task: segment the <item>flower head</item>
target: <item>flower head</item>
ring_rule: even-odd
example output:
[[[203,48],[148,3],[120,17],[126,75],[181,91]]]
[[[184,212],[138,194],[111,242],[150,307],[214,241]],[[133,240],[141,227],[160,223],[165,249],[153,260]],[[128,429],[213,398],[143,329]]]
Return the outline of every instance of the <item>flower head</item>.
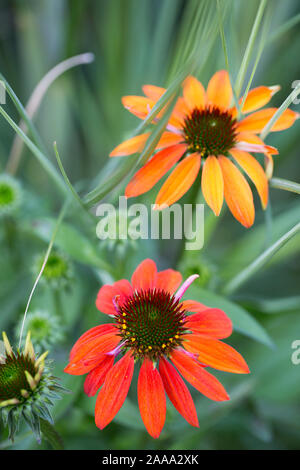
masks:
[[[240,101],[242,118],[239,118],[237,108],[232,105],[233,96],[228,73],[222,70],[215,73],[209,82],[206,90],[196,78],[190,76],[183,82],[183,96],[178,99],[165,131],[157,145],[155,154],[134,176],[126,188],[125,193],[127,197],[137,196],[148,191],[170,170],[175,167],[161,188],[155,202],[157,209],[172,205],[186,193],[198,176],[202,164],[202,192],[207,203],[216,215],[220,214],[224,199],[235,218],[245,227],[249,227],[254,223],[255,213],[252,191],[244,174],[254,183],[260,197],[263,209],[268,205],[268,176],[272,173],[273,164],[272,155],[278,153],[277,149],[265,144],[258,135],[278,109],[268,108],[256,111],[267,104],[280,87],[276,86],[260,86],[249,91],[243,105],[243,97]],[[122,99],[124,107],[141,119],[145,119],[153,107],[166,90],[160,87],[145,85],[143,89],[145,96],[126,96]],[[144,133],[122,143],[111,152],[110,156],[124,156],[142,151],[150,133]],[[271,131],[279,131],[290,127],[300,115],[287,108],[273,126]],[[264,154],[266,165],[265,171],[251,152]]]
[[[73,275],[73,267],[71,262],[65,254],[58,250],[52,250],[48,258],[41,277],[41,282],[49,285],[54,288],[58,288],[67,287]],[[44,262],[44,255],[38,255],[33,266],[33,269],[35,277],[38,275],[41,269]]]
[[[19,182],[15,179],[9,175],[5,174],[1,174],[0,177],[0,216],[10,215],[19,207],[21,200],[21,188]]]
[[[146,259],[137,267],[130,281],[124,279],[116,282],[112,285],[104,285],[98,293],[96,305],[99,310],[112,317],[112,322],[94,327],[82,335],[72,348],[69,363],[65,369],[67,373],[75,375],[88,374],[85,381],[84,390],[90,397],[99,391],[96,403],[95,415],[96,425],[101,429],[110,423],[121,407],[128,393],[132,378],[135,364],[140,364],[138,383],[138,397],[140,412],[147,431],[155,438],[159,436],[164,425],[166,413],[166,394],[180,414],[193,426],[198,426],[198,420],[193,399],[181,375],[198,390],[210,399],[218,401],[228,400],[229,396],[220,382],[206,370],[207,366],[234,373],[248,373],[249,369],[242,356],[231,347],[219,340],[229,336],[232,331],[232,323],[223,311],[207,307],[195,301],[182,300],[184,293],[198,275],[192,275],[180,286],[182,279],[180,273],[171,269],[158,272],[154,261]]]
[[[45,360],[48,352],[43,353],[37,358],[30,338],[30,333],[28,333],[24,349],[21,351],[14,352],[5,333],[3,333],[2,351],[0,351],[0,414],[4,423],[8,425],[9,429],[9,438],[13,440],[14,436],[18,429],[21,417],[27,422],[32,429],[38,441],[41,441],[40,419],[53,423],[49,408],[53,404],[52,400],[59,397],[58,393],[65,390],[58,383],[56,378],[52,376],[49,370],[49,365]]]

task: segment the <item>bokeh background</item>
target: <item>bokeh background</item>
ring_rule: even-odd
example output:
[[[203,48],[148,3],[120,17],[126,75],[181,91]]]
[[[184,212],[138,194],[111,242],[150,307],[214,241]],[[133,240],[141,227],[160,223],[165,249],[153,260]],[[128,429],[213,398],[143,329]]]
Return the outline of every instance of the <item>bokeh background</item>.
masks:
[[[56,240],[52,261],[64,275],[44,277],[38,285],[30,307],[36,318],[33,340],[49,348],[56,374],[71,392],[55,405],[55,426],[62,437],[66,449],[300,449],[300,367],[291,363],[292,342],[300,338],[300,235],[296,236],[275,255],[273,259],[231,295],[224,295],[224,285],[300,220],[299,196],[272,188],[269,209],[263,214],[256,197],[256,224],[249,230],[244,229],[223,209],[223,216],[216,220],[206,206],[205,247],[199,252],[185,252],[180,241],[100,242],[96,236],[96,222],[75,204],[71,205]],[[95,55],[95,62],[76,67],[57,78],[44,96],[34,119],[48,157],[58,169],[52,145],[56,141],[66,172],[80,194],[84,195],[110,176],[120,163],[119,159],[108,162],[108,155],[112,148],[132,134],[139,122],[121,106],[121,95],[140,94],[142,83],[168,86],[185,67],[189,51],[196,57],[194,74],[206,85],[210,76],[225,65],[224,53],[220,37],[216,4],[205,0],[2,0],[0,4],[0,70],[24,105],[39,81],[55,65],[65,59],[88,51]],[[87,329],[104,321],[94,304],[97,292],[102,283],[130,276],[136,265],[148,255],[162,268],[179,268],[185,276],[197,272],[201,277],[191,290],[193,298],[209,305],[223,308],[234,321],[235,331],[229,342],[239,350],[246,359],[252,372],[249,376],[234,376],[224,373],[216,374],[228,388],[232,400],[225,404],[214,403],[194,393],[201,428],[191,428],[172,407],[168,407],[167,422],[160,438],[154,441],[145,431],[138,411],[135,381],[123,407],[113,422],[103,432],[95,427],[93,414],[95,399],[86,397],[83,392],[83,378],[67,376],[63,372],[72,343]],[[0,218],[0,328],[17,341],[18,329],[32,286],[46,251],[64,197],[30,151],[25,146],[13,175],[21,185],[20,207],[10,216]],[[279,106],[292,90],[292,83],[300,77],[299,53],[300,43],[298,0],[268,0],[246,76],[248,80],[261,51],[252,86],[281,84],[281,91],[273,98],[272,105]],[[232,0],[220,3],[226,39],[231,76],[234,80],[240,67],[260,1]],[[299,122],[290,129],[267,137],[267,142],[279,148],[280,155],[275,157],[275,176],[300,182],[299,147]],[[0,173],[4,172],[14,161],[12,146],[15,131],[0,117]],[[49,448],[46,442],[39,447],[25,425],[20,431],[13,449]],[[115,203],[129,178],[129,173],[104,199]],[[17,123],[21,118],[8,97],[4,109]],[[0,423],[0,448],[8,448],[7,433]],[[154,202],[155,190],[138,199],[149,205]],[[190,190],[183,202],[196,196]],[[297,111],[300,105],[291,105]]]

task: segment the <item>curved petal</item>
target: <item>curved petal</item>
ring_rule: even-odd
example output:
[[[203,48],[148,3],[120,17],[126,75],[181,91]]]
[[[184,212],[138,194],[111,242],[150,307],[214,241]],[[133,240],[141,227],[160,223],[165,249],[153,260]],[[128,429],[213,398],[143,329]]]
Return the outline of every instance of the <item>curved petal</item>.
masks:
[[[165,422],[166,412],[166,401],[163,383],[160,375],[158,371],[154,366],[152,361],[148,359],[145,359],[141,367],[138,380],[138,400],[141,416],[148,433],[154,438],[158,438],[161,432]]]
[[[102,336],[106,334],[113,333],[111,334],[117,333],[117,330],[115,324],[111,323],[107,324],[99,325],[90,329],[82,335],[80,337],[76,342],[71,350],[70,355],[70,360],[73,358],[78,350],[83,347],[83,345],[98,337]]]
[[[155,102],[158,101],[165,92],[166,90],[165,88],[152,85],[144,85],[142,88],[143,91],[146,96]]]
[[[125,192],[125,197],[133,197],[144,193],[150,190],[179,160],[187,149],[186,144],[179,144],[171,147],[168,147],[156,153],[148,163],[147,163],[136,173],[127,186]]]
[[[238,124],[238,131],[249,131],[255,133],[260,133],[269,121],[273,116],[277,110],[277,108],[268,108],[255,112],[242,120]],[[270,132],[280,131],[286,129],[290,127],[294,124],[295,120],[299,118],[299,114],[290,109],[286,109],[272,127]]]
[[[236,149],[232,149],[230,152],[233,157],[250,178],[256,187],[261,200],[262,206],[265,210],[268,202],[268,181],[265,173],[263,169],[257,160],[250,154],[246,152]]]
[[[127,297],[131,295],[133,291],[131,285],[129,281],[125,279],[113,283],[113,285],[103,285],[100,289],[97,296],[96,303],[96,307],[103,313],[110,315],[115,315],[116,311],[113,302],[114,297],[118,295],[119,297],[119,303],[123,301]]]
[[[272,96],[280,90],[280,86],[269,86],[271,87],[263,86],[259,86],[249,91],[244,103],[242,110],[245,114],[256,110],[264,106],[271,100]],[[239,101],[240,104],[242,104],[243,99],[242,97]]]
[[[152,288],[156,286],[157,278],[157,270],[156,265],[154,261],[150,259],[146,259],[140,263],[134,272],[131,279],[132,285],[134,289],[139,290],[141,289],[146,290]]]
[[[186,329],[190,330],[193,332],[220,339],[228,337],[232,334],[233,327],[230,319],[223,311],[219,309],[207,308],[207,309],[198,313],[193,314],[187,317],[185,324]]]
[[[156,287],[172,294],[177,290],[182,281],[182,277],[181,273],[172,269],[168,269],[157,273],[157,276]]]
[[[218,401],[222,401],[229,400],[229,396],[221,383],[211,374],[204,369],[196,360],[183,350],[175,349],[171,355],[171,360],[185,379],[193,386],[204,395],[213,400]]]
[[[198,354],[198,360],[202,363],[208,366],[216,369],[233,373],[249,373],[249,369],[243,357],[233,348],[227,344],[213,338],[210,338],[204,335],[198,334],[188,334],[183,336],[185,349],[192,353]]]
[[[223,108],[228,108],[231,102],[233,94],[232,93],[232,89],[228,73],[226,70],[222,70],[215,73],[209,81],[206,94],[207,98],[207,102],[213,105]]]
[[[193,312],[198,313],[208,309],[209,307],[199,302],[192,300],[184,300],[182,303],[184,310],[188,311],[189,312]]]
[[[234,216],[241,224],[247,228],[253,225],[255,216],[255,212],[252,193],[249,185],[245,178],[232,162],[226,157],[220,155],[219,160],[222,170],[224,181],[224,189],[225,199],[230,210]]]
[[[94,396],[103,384],[106,376],[109,371],[113,366],[114,360],[114,356],[105,356],[101,363],[88,374],[85,380],[84,387],[84,392],[89,396]]]
[[[106,354],[115,349],[115,348],[120,342],[120,337],[116,334],[109,333],[92,339],[88,342],[85,343],[75,352],[66,368],[63,370],[67,373],[73,375],[81,375],[90,372],[94,368],[100,364],[104,358],[105,354]]]
[[[176,167],[167,179],[159,192],[155,202],[155,209],[162,209],[173,204],[186,193],[194,182],[199,172],[201,160],[201,156],[197,153],[193,153],[183,159]]]
[[[112,157],[116,157],[125,156],[137,153],[142,151],[148,138],[150,134],[149,132],[147,133],[141,134],[127,140],[123,142],[119,145],[111,152],[109,156]]]
[[[156,149],[161,149],[175,145],[184,143],[184,139],[183,135],[167,131],[165,131],[162,135],[156,147]]]
[[[196,78],[192,76],[188,76],[185,80],[183,84],[183,96],[186,103],[190,111],[196,108],[204,108],[206,100],[206,95],[205,90],[203,86]]]
[[[134,359],[129,350],[110,370],[106,376],[104,384],[98,395],[95,408],[95,418],[96,426],[102,429],[111,422],[122,406],[128,393],[131,382],[134,369]]]
[[[159,370],[163,383],[166,392],[169,398],[173,405],[189,424],[196,427],[200,427],[199,426],[197,415],[194,403],[191,395],[188,389],[183,380],[176,370],[168,361],[161,357],[159,364]]]
[[[209,156],[206,160],[203,167],[202,174],[202,189],[203,195],[207,203],[216,215],[217,216],[219,215],[223,204],[224,194],[224,184],[222,171],[218,159],[214,156]]]
[[[123,106],[130,112],[138,117],[142,119],[145,119],[148,115],[152,109],[156,102],[146,97],[140,96],[123,96],[122,99]]]

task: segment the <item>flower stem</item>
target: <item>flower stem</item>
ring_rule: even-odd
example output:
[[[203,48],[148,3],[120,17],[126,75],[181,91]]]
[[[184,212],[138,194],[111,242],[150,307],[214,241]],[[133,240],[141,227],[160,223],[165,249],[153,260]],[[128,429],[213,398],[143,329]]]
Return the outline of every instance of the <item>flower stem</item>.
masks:
[[[274,188],[283,190],[291,192],[298,194],[300,194],[300,184],[295,182],[279,178],[272,178],[270,181],[270,186]]]

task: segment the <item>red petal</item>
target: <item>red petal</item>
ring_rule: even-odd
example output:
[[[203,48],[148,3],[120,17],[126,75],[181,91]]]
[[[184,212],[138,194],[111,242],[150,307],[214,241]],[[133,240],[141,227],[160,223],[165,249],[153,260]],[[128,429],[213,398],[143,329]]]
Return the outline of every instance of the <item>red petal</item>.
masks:
[[[90,329],[86,332],[77,340],[72,349],[70,353],[70,360],[74,357],[76,352],[85,344],[95,338],[110,333],[115,333],[117,332],[116,328],[114,324],[110,323],[111,324],[107,324],[99,325]]]
[[[233,373],[249,373],[249,369],[243,357],[233,348],[227,344],[212,338],[210,338],[200,334],[188,334],[183,336],[185,349],[198,355],[198,360],[202,363],[213,368]]]
[[[182,277],[180,273],[179,272],[172,269],[168,269],[158,273],[157,276],[156,287],[160,289],[164,290],[170,293],[174,293],[182,282]]]
[[[209,336],[220,339],[228,337],[232,334],[232,323],[228,316],[220,309],[207,308],[206,310],[194,314],[187,317],[187,321],[185,323],[185,327],[190,330],[194,332],[200,333]]]
[[[105,356],[102,362],[88,374],[85,380],[84,387],[84,392],[89,396],[94,396],[99,389],[103,385],[106,376],[108,372],[112,367],[114,362],[114,355]]]
[[[146,290],[155,287],[156,283],[157,275],[157,270],[156,265],[154,261],[150,259],[146,259],[141,262],[134,272],[131,280],[133,288],[139,290],[141,289]]]
[[[193,312],[198,313],[208,309],[208,308],[210,308],[205,305],[193,300],[186,300],[182,302],[182,303],[184,310],[191,312]]]
[[[98,428],[102,429],[110,423],[122,406],[128,393],[131,382],[134,369],[134,359],[130,351],[112,367],[106,376],[104,384],[99,393],[97,398],[95,410],[95,421]]]
[[[118,301],[121,302],[127,297],[131,295],[133,291],[130,282],[124,279],[114,283],[113,285],[105,285],[100,288],[96,301],[96,307],[103,313],[111,315],[115,315],[116,312],[113,303],[113,298],[118,295],[119,297]]]
[[[158,371],[154,366],[152,361],[148,359],[145,359],[141,367],[138,380],[138,399],[141,416],[148,433],[154,438],[158,438],[164,425],[166,414],[166,401],[163,383],[160,375]]]
[[[159,369],[165,390],[170,400],[179,413],[185,418],[188,423],[195,427],[199,427],[197,415],[194,403],[191,395],[188,389],[183,380],[174,367],[165,359],[161,358],[159,364]]]
[[[213,400],[218,401],[222,401],[229,400],[229,396],[223,386],[213,375],[208,372],[192,357],[182,350],[176,349],[171,355],[171,359],[179,371],[188,382],[204,395]]]

